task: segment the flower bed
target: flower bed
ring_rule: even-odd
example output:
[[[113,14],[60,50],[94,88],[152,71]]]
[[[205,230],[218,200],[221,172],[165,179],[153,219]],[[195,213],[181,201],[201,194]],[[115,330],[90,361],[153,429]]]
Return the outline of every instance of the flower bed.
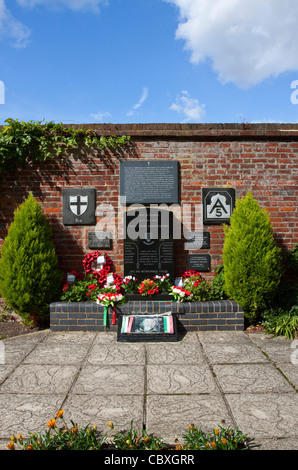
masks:
[[[170,312],[177,317],[179,330],[244,330],[244,316],[243,311],[237,303],[224,298],[223,285],[222,267],[217,268],[213,281],[208,283],[198,271],[182,271],[172,284],[168,275],[162,276],[157,275],[150,279],[139,281],[130,275],[123,279],[117,274],[112,271],[112,263],[107,254],[96,251],[87,255],[83,260],[84,274],[73,271],[65,275],[60,301],[52,303],[50,307],[50,326],[52,330],[68,331],[72,330],[93,331],[102,331],[107,328],[116,329],[117,315],[134,314],[160,314]]]

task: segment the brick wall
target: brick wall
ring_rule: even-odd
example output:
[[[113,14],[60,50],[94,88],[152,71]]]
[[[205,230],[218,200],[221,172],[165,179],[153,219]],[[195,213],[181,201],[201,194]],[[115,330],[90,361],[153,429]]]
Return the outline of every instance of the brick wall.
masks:
[[[32,192],[40,203],[53,229],[53,236],[61,266],[66,271],[72,269],[81,270],[82,259],[88,251],[88,232],[96,230],[94,226],[64,226],[62,220],[62,187],[94,187],[97,191],[97,207],[104,203],[113,205],[117,216],[119,187],[119,163],[120,159],[161,160],[178,160],[180,165],[181,189],[181,204],[200,204],[202,187],[235,187],[237,197],[242,197],[250,190],[255,198],[269,211],[277,241],[285,248],[291,248],[298,240],[298,125],[288,124],[279,125],[275,124],[250,125],[222,124],[130,124],[126,125],[85,125],[88,129],[93,127],[100,135],[132,135],[132,142],[129,148],[118,153],[105,155],[100,153],[88,154],[83,148],[63,161],[49,162],[31,165],[13,172],[0,174],[0,246],[6,236],[9,225],[13,218],[14,209]],[[223,227],[214,225],[205,227],[211,234],[211,250],[201,250],[200,253],[210,253],[212,257],[212,269],[220,262],[223,244]],[[123,263],[123,242],[114,238],[112,248],[106,251],[112,259],[118,273],[122,275]],[[186,254],[183,241],[176,241],[176,270],[184,269],[186,261]],[[97,217],[97,224],[101,221],[102,217]]]

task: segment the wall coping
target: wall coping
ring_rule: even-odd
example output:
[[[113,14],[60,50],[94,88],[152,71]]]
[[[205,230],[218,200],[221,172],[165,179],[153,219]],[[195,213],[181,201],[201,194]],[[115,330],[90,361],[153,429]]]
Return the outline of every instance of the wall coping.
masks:
[[[190,124],[172,123],[135,123],[115,124],[111,123],[105,124],[89,123],[91,124],[64,124],[65,128],[84,129],[89,129],[97,134],[106,136],[113,135],[117,136],[128,135],[136,138],[141,137],[146,138],[187,138],[225,140],[267,139],[272,140],[276,139],[281,140],[294,140],[298,139],[298,124],[292,123],[286,123],[282,124],[274,123],[262,123],[258,124],[242,123],[194,123]],[[0,128],[4,128],[3,124]]]
[[[65,127],[76,128],[83,128],[92,130],[97,134],[106,136],[111,135],[121,136],[122,135],[129,135],[132,137],[147,137],[152,138],[156,137],[163,138],[195,138],[199,139],[204,138],[212,138],[217,140],[230,139],[247,139],[251,138],[266,139],[271,139],[278,138],[279,140],[298,139],[298,124],[291,123],[287,124],[266,123],[258,124],[252,124],[244,123],[240,124],[234,123],[200,123],[194,124],[162,123],[128,124],[89,124],[65,125]]]

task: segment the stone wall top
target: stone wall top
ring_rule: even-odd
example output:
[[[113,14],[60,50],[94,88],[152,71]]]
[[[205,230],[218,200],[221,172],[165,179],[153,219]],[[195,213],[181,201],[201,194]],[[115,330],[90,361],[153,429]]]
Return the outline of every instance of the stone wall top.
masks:
[[[133,137],[162,138],[186,138],[224,140],[242,140],[251,138],[256,139],[265,139],[294,140],[298,139],[298,124],[289,123],[283,124],[274,124],[270,123],[254,124],[244,123],[240,124],[226,123],[183,124],[175,123],[162,123],[128,124],[89,124],[65,125],[65,127],[80,128],[90,129],[99,134],[107,136],[112,135],[120,136],[123,135],[129,135]]]

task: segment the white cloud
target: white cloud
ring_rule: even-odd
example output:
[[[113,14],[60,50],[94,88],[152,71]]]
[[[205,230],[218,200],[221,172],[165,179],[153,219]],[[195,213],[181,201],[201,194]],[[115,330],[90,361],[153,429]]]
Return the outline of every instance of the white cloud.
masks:
[[[98,122],[102,122],[103,120],[103,119],[111,117],[111,114],[108,112],[103,112],[99,111],[99,112],[89,115]]]
[[[99,6],[107,3],[107,0],[17,0],[18,4],[23,7],[29,7],[31,8],[37,5],[40,5],[51,8],[55,8],[60,6],[63,7],[67,7],[75,11],[87,9],[97,12],[99,11]]]
[[[26,46],[28,39],[31,34],[29,28],[28,28],[15,18],[12,15],[7,8],[4,0],[0,0],[0,36],[1,38],[5,37],[13,40],[14,47],[21,48]]]
[[[138,110],[147,99],[149,94],[148,89],[147,87],[143,87],[142,94],[138,102],[132,106],[132,108],[127,112],[127,116],[131,116],[134,115],[136,110]]]
[[[219,78],[223,83],[232,82],[241,88],[248,88],[271,76],[275,77],[286,71],[298,70],[298,56],[297,52],[298,34],[298,0],[163,0],[178,6],[180,13],[180,19],[175,38],[184,40],[186,49],[191,52],[191,62],[195,64],[211,59],[214,70],[218,73]]]
[[[186,116],[183,122],[195,121],[196,122],[201,122],[205,114],[205,105],[200,105],[198,100],[190,97],[189,93],[184,89],[179,97],[177,95],[176,102],[171,105],[170,109]]]

